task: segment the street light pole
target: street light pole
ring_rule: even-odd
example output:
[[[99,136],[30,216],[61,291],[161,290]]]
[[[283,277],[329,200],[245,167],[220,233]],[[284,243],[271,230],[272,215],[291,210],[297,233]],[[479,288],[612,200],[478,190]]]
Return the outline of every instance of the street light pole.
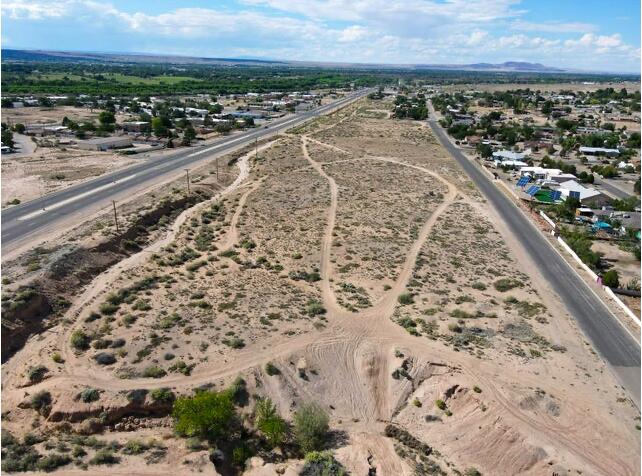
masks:
[[[113,199],[112,202],[114,215],[114,219],[116,228],[116,232],[119,233],[119,227],[117,217],[116,205],[114,204],[116,203]]]

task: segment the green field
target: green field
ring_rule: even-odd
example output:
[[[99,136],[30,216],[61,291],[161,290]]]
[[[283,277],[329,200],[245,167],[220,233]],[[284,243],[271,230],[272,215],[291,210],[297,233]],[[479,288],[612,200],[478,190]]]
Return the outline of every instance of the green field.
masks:
[[[171,76],[163,75],[148,77],[142,77],[127,75],[119,73],[107,73],[96,75],[92,74],[82,75],[56,72],[42,74],[38,73],[32,73],[27,78],[32,81],[59,81],[82,82],[92,83],[93,82],[115,82],[120,84],[135,85],[171,85],[181,83],[187,81],[200,81],[199,79],[187,76]]]

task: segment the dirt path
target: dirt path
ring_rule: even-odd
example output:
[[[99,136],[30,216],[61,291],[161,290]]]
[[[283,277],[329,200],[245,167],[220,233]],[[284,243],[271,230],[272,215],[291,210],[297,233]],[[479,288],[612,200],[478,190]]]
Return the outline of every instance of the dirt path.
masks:
[[[114,391],[141,388],[172,387],[186,389],[263,366],[267,361],[286,361],[296,354],[303,354],[323,370],[324,377],[334,382],[332,398],[343,403],[342,412],[358,422],[351,427],[354,444],[365,452],[359,459],[371,461],[378,474],[410,474],[409,468],[395,453],[391,440],[380,436],[383,422],[392,420],[411,392],[410,384],[402,382],[407,387],[392,389],[390,378],[395,349],[408,348],[416,362],[423,362],[417,372],[433,372],[430,368],[435,361],[435,347],[411,335],[391,320],[400,295],[404,292],[412,276],[417,258],[439,217],[457,200],[466,200],[466,196],[456,186],[432,170],[394,158],[369,156],[350,160],[368,160],[392,163],[420,171],[440,181],[449,189],[442,201],[423,224],[416,239],[407,251],[403,265],[392,287],[370,307],[355,313],[342,309],[332,288],[332,242],[340,196],[336,182],[310,154],[309,144],[314,143],[351,156],[350,152],[302,134],[300,138],[302,153],[312,168],[327,181],[330,194],[321,244],[320,265],[322,301],[327,310],[328,327],[320,333],[309,333],[285,339],[281,336],[275,336],[237,351],[216,363],[199,365],[191,376],[173,375],[158,379],[138,378],[123,380],[78,358],[68,346],[70,332],[77,328],[80,312],[105,293],[120,274],[143,263],[147,257],[173,241],[187,219],[211,202],[206,202],[182,213],[164,238],[100,276],[70,310],[68,315],[77,325],[46,335],[42,342],[30,343],[29,353],[24,349],[11,360],[2,374],[11,375],[28,355],[32,358],[35,344],[43,351],[48,344],[57,344],[67,361],[64,372],[29,388],[29,392],[50,387],[82,384]],[[519,423],[540,441],[546,441],[554,448],[571,453],[602,474],[635,474],[634,470],[618,456],[586,442],[587,438],[577,438],[590,429],[582,426],[568,427],[545,415],[535,417],[519,408],[494,382],[490,376],[497,372],[496,364],[481,361],[471,356],[449,352],[449,363],[480,384],[497,405],[502,418]],[[256,180],[241,196],[221,246],[225,249],[233,246],[238,240],[237,225],[249,196],[260,189],[263,180]],[[213,201],[240,188],[249,176],[251,152],[239,160],[239,177]],[[11,383],[19,377],[12,377],[4,389],[3,402],[16,403],[22,399],[24,391]],[[318,398],[294,378],[289,382],[296,391],[313,399]],[[524,376],[524,381],[537,387],[537,378]],[[354,112],[340,121],[353,117]],[[270,147],[273,141],[259,149]]]

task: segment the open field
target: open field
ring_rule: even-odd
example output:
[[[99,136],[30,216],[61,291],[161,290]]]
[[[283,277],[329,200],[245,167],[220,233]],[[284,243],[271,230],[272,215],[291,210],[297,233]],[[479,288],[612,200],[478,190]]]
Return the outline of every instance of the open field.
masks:
[[[64,453],[64,447],[82,447],[73,464],[97,474],[238,474],[244,465],[211,464],[206,443],[180,439],[171,430],[170,408],[154,396],[163,387],[177,394],[190,394],[197,388],[224,389],[241,374],[248,399],[237,409],[248,426],[258,397],[270,397],[288,421],[303,402],[316,401],[329,413],[332,436],[326,444],[351,474],[403,475],[420,474],[517,474],[639,474],[639,412],[580,333],[573,320],[522,249],[470,181],[425,126],[371,113],[389,107],[385,102],[364,100],[280,137],[230,163],[238,166],[238,177],[206,200],[181,213],[164,237],[97,277],[71,305],[59,326],[31,341],[3,366],[3,425],[15,435],[44,434],[46,439],[33,445],[42,454]],[[296,454],[262,449],[246,465],[247,474],[297,474],[302,464]],[[99,445],[103,442],[120,461],[112,466],[93,464]],[[42,391],[49,392],[51,408],[39,415],[31,397]],[[153,436],[155,440],[133,456],[124,449]]]
[[[459,91],[474,90],[491,92],[530,88],[532,90],[538,90],[544,92],[550,91],[555,92],[563,90],[580,91],[593,91],[609,87],[620,89],[625,88],[629,91],[636,91],[640,90],[640,83],[632,81],[614,82],[595,82],[587,81],[585,82],[556,83],[526,84],[522,83],[508,84],[467,84],[447,85],[440,88],[444,91]]]

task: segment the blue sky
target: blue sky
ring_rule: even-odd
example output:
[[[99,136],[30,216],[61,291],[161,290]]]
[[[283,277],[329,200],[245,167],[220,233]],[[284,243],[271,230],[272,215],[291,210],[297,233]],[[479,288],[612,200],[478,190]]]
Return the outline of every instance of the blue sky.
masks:
[[[315,61],[382,63],[458,63],[520,61],[540,62],[547,65],[597,71],[640,72],[640,0],[590,0],[239,0],[134,0],[106,2],[93,0],[4,0],[2,4],[2,47],[80,51],[130,52],[216,57],[247,57]]]

